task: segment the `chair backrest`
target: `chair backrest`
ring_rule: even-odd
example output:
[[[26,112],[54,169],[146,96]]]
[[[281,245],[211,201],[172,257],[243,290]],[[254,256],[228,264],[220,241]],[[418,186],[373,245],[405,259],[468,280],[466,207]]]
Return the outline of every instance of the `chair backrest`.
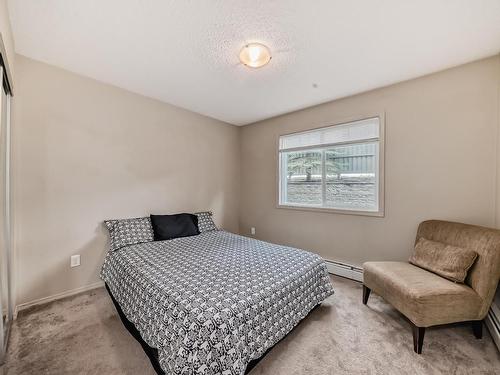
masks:
[[[469,271],[465,283],[475,290],[478,295],[483,298],[483,305],[481,311],[482,316],[486,315],[495,293],[500,277],[500,230],[465,224],[445,221],[433,220],[425,221],[420,224],[417,232],[416,241],[422,237],[431,240],[459,247],[473,250],[478,253],[478,257],[472,268]]]

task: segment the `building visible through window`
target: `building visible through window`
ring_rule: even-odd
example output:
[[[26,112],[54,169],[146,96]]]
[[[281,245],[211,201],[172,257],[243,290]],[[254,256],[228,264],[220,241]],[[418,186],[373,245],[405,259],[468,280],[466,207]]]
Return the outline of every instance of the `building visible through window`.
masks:
[[[303,207],[382,213],[380,194],[381,190],[381,173],[383,166],[380,156],[381,132],[381,126],[379,117],[375,117],[358,121],[336,125],[310,131],[281,136],[279,144],[279,167],[280,171],[279,204],[283,206]]]

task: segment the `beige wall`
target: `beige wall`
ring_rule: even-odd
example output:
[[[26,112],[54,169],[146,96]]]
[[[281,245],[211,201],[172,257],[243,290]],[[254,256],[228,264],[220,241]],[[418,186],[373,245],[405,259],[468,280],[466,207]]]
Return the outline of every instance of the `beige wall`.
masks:
[[[98,275],[107,247],[107,233],[102,224],[103,219],[144,216],[150,213],[172,213],[182,211],[213,210],[217,224],[231,231],[238,232],[239,158],[239,128],[150,99],[17,55],[17,83],[14,110],[13,148],[15,235],[17,251],[17,305],[98,282]],[[82,254],[81,267],[69,268],[71,254]]]
[[[242,150],[242,170],[240,213],[240,231],[248,235],[251,226],[256,226],[257,238],[311,250],[319,253],[325,258],[359,265],[368,260],[404,260],[408,258],[419,221],[431,218],[445,219],[490,226],[495,224],[496,183],[498,164],[496,149],[497,141],[499,104],[498,91],[500,75],[499,60],[498,56],[392,86],[314,107],[244,127],[241,134]],[[277,186],[277,138],[281,134],[313,128],[354,116],[384,112],[386,121],[385,184],[385,218],[302,211],[276,208]]]
[[[500,221],[500,206],[493,203],[500,198],[500,156],[498,152],[500,100],[500,60],[498,56],[439,73],[239,128],[238,128],[16,55],[16,99],[13,107],[14,233],[17,252],[17,305],[97,282],[99,269],[107,247],[107,233],[101,224],[103,219],[140,216],[155,213],[213,209],[219,224],[228,230],[248,234],[251,226],[256,226],[258,238],[316,251],[326,258],[359,265],[366,260],[383,259],[401,260],[408,257],[418,221],[428,218],[440,218],[493,226]],[[354,116],[385,112],[386,124],[386,216],[381,218],[280,209],[276,208],[277,137],[281,134],[308,129]],[[82,266],[69,269],[69,257],[73,254],[82,254]]]

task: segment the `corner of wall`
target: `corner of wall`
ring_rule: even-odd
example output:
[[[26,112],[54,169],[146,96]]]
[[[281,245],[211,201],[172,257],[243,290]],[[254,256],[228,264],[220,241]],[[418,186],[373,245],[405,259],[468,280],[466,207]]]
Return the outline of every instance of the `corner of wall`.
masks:
[[[237,126],[237,134],[238,156],[238,167],[237,176],[238,182],[237,205],[237,234],[242,234],[241,224],[242,208],[242,203],[241,205],[242,197],[242,174],[243,154],[242,147],[243,137],[242,132],[243,134],[243,126]]]

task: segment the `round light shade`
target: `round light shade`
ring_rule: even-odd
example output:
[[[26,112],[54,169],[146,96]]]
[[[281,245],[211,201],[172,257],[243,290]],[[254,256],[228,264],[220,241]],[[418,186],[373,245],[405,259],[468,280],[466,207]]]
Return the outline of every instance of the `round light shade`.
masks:
[[[268,47],[262,44],[258,43],[250,43],[252,44],[245,45],[240,52],[239,58],[244,65],[254,68],[258,68],[263,66],[267,64],[271,60],[271,56],[270,51]]]

